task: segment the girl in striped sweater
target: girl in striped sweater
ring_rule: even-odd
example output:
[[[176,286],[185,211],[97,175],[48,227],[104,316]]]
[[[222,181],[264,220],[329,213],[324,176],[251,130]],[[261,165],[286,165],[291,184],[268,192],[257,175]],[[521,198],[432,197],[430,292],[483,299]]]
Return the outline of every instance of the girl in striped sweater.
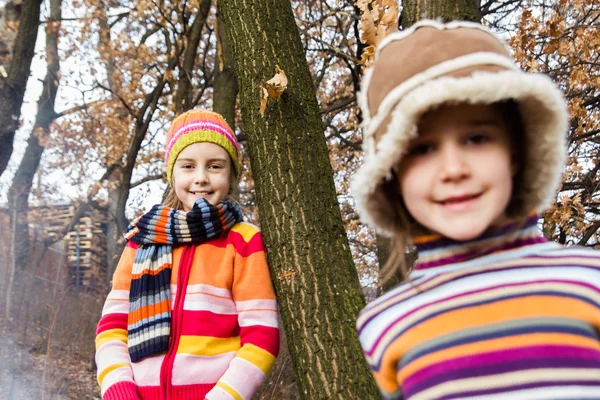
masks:
[[[539,232],[536,214],[551,202],[562,176],[568,118],[562,94],[548,77],[519,71],[503,42],[481,25],[471,23],[424,21],[405,31],[391,34],[379,46],[373,67],[367,72],[359,98],[364,118],[365,163],[354,178],[353,189],[361,216],[368,223],[393,237],[395,252],[387,266],[390,272],[404,271],[405,281],[368,305],[358,317],[357,330],[367,360],[384,399],[600,399],[600,257],[596,251],[548,242]],[[415,244],[419,259],[409,274],[404,263],[406,244]]]
[[[162,399],[188,399],[229,400],[250,399],[272,367],[279,348],[278,314],[261,235],[256,227],[242,221],[241,208],[229,198],[236,187],[239,172],[238,145],[235,135],[220,115],[206,111],[189,111],[178,117],[169,130],[165,157],[169,192],[163,205],[158,205],[132,223],[126,236],[128,241],[113,278],[113,287],[106,300],[96,336],[96,359],[102,398],[107,400]]]

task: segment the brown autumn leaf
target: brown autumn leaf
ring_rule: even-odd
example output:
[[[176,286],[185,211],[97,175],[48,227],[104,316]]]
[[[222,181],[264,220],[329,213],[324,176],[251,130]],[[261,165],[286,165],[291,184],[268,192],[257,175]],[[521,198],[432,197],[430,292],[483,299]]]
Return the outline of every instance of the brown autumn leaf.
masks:
[[[288,84],[288,81],[284,71],[276,64],[275,71],[275,75],[271,79],[266,82],[268,94],[271,97],[277,100],[286,89]]]
[[[276,99],[278,99],[281,95],[287,88],[288,84],[287,76],[286,76],[284,71],[276,64],[275,71],[275,75],[271,79],[266,82],[266,88],[261,85],[263,84],[257,86],[261,89],[261,99],[259,112],[262,117],[264,117],[264,115],[269,97]]]
[[[264,117],[264,115],[266,108],[269,95],[268,90],[261,86],[258,87],[261,89],[261,93],[262,97],[260,103],[260,107],[259,112],[262,117]]]
[[[371,64],[378,45],[386,36],[398,29],[398,6],[394,0],[358,0],[354,3],[361,11],[360,25],[359,25],[361,32],[360,39],[366,46],[361,57],[360,64],[367,66]]]

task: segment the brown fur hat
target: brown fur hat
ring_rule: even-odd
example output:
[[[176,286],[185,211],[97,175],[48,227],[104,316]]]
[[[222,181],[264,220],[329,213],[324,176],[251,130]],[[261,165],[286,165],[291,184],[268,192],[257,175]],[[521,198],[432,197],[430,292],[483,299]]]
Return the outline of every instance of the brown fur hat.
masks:
[[[565,101],[559,88],[546,75],[523,72],[516,66],[505,43],[485,27],[475,23],[457,21],[446,24],[424,19],[405,31],[393,33],[384,39],[378,48],[373,66],[366,72],[358,98],[363,115],[363,133],[364,163],[353,179],[352,190],[362,220],[382,233],[392,234],[400,229],[400,221],[395,217],[398,204],[392,204],[382,191],[382,183],[392,178],[392,169],[403,157],[407,143],[417,135],[417,122],[422,114],[442,104],[491,104],[512,99],[518,104],[524,129],[523,145],[525,164],[520,166],[522,177],[520,186],[513,189],[522,200],[516,213],[519,217],[534,211],[543,211],[552,201],[561,179],[566,151],[566,135],[568,127],[568,115]]]

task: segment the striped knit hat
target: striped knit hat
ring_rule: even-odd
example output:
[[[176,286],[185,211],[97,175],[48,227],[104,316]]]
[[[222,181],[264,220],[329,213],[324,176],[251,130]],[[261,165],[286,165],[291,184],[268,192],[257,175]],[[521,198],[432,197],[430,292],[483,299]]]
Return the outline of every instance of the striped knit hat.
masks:
[[[203,110],[191,110],[182,114],[176,118],[168,132],[165,159],[168,183],[172,185],[172,173],[175,162],[179,154],[188,146],[195,143],[207,142],[216,144],[225,149],[231,158],[233,166],[238,174],[240,170],[238,158],[239,147],[235,134],[221,115],[214,112]]]
[[[392,170],[401,160],[411,139],[417,137],[417,122],[423,114],[444,104],[492,104],[513,99],[518,105],[524,127],[524,137],[520,138],[524,152],[524,165],[519,166],[520,185],[513,190],[517,193],[513,217],[527,216],[532,210],[543,211],[552,201],[561,179],[566,152],[566,136],[569,122],[566,104],[558,87],[546,75],[522,72],[514,62],[504,41],[480,24],[458,21],[445,24],[437,21],[423,20],[404,31],[391,34],[379,44],[373,65],[362,80],[362,88],[357,98],[363,114],[363,133],[364,163],[353,179],[352,190],[362,220],[382,233],[392,235],[404,228],[396,210],[399,205],[385,195],[384,184],[392,178]]]

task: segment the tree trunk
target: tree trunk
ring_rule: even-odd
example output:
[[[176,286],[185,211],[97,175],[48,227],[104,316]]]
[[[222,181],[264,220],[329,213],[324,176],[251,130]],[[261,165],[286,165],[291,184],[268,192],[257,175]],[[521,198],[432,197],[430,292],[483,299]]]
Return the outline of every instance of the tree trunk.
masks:
[[[201,37],[201,33],[205,23],[211,4],[211,0],[203,0],[187,35],[187,46],[184,53],[184,58],[179,73],[178,88],[174,98],[176,115],[190,109],[194,106],[193,101],[193,90],[192,77],[197,57],[197,51]]]
[[[220,0],[224,29],[232,46],[235,72],[240,86],[240,97],[244,129],[247,136],[262,228],[285,330],[294,364],[300,395],[304,399],[376,399],[379,393],[368,371],[355,331],[355,320],[364,303],[356,269],[351,256],[338,205],[330,162],[314,88],[289,0]],[[270,99],[263,118],[259,112],[262,90],[256,87],[273,76],[276,64],[285,71],[289,81],[288,88],[278,100]]]
[[[15,131],[19,128],[19,120],[21,113],[21,107],[31,68],[31,62],[34,55],[34,50],[38,31],[41,0],[24,0],[22,7],[19,25],[7,78],[0,75],[0,176],[4,171],[12,154]]]
[[[9,190],[8,201],[10,209],[15,209],[18,219],[15,226],[17,227],[16,237],[21,239],[14,243],[15,253],[20,260],[27,260],[29,247],[27,221],[28,199],[31,189],[34,176],[38,168],[44,148],[43,141],[47,136],[49,127],[55,117],[54,102],[56,97],[59,81],[58,34],[60,29],[61,9],[61,0],[51,0],[51,15],[46,27],[46,48],[47,70],[42,92],[38,101],[38,113],[36,117],[36,122],[28,140],[27,148]],[[22,263],[23,268],[27,263]]]
[[[159,99],[163,92],[166,82],[164,73],[152,91],[143,100],[143,104],[133,117],[135,121],[134,133],[123,161],[110,167],[107,175],[108,185],[107,257],[107,287],[110,287],[110,281],[121,254],[125,246],[123,235],[126,231],[128,224],[125,213],[130,190],[131,180],[139,151],[155,112],[158,106]],[[114,60],[111,56],[111,35],[106,10],[101,3],[98,8],[102,11],[99,22],[101,27],[100,44],[103,51],[103,62],[107,70],[108,85],[112,93],[116,93],[119,85],[115,82],[114,75],[116,68]],[[167,71],[172,71],[176,64],[176,57],[169,61]],[[129,116],[123,109],[122,114],[123,119]]]
[[[238,84],[233,67],[233,56],[231,46],[223,29],[221,13],[217,4],[217,27],[216,31],[217,41],[217,59],[215,63],[215,69],[213,85],[213,111],[220,113],[233,130],[235,130],[235,108],[238,91]]]
[[[401,24],[404,29],[408,28],[419,20],[427,18],[432,19],[440,18],[445,22],[456,20],[481,21],[481,13],[479,9],[480,0],[404,0],[402,3]]]
[[[44,81],[43,90],[38,101],[38,113],[36,117],[36,122],[28,140],[28,144],[21,162],[16,172],[8,194],[8,205],[10,210],[11,226],[14,230],[13,234],[16,239],[10,245],[14,247],[10,253],[15,255],[15,260],[19,260],[20,270],[16,271],[16,264],[13,273],[20,274],[28,264],[29,260],[28,199],[34,177],[40,163],[44,148],[43,143],[48,134],[49,127],[55,117],[54,103],[56,96],[60,77],[59,75],[58,38],[60,28],[61,12],[61,0],[50,0],[50,17],[46,27],[46,51],[47,71]],[[12,291],[15,280],[11,278],[10,285],[7,289],[7,297]]]
[[[129,194],[129,184],[131,177],[129,173],[129,180],[124,178],[123,168],[117,168],[109,175],[108,180],[110,189],[108,195],[108,216],[106,237],[107,239],[107,273],[106,277],[107,281],[107,287],[110,287],[110,283],[112,279],[112,275],[116,267],[121,254],[125,246],[125,242],[123,235],[126,231],[128,223],[125,213],[125,209]]]

